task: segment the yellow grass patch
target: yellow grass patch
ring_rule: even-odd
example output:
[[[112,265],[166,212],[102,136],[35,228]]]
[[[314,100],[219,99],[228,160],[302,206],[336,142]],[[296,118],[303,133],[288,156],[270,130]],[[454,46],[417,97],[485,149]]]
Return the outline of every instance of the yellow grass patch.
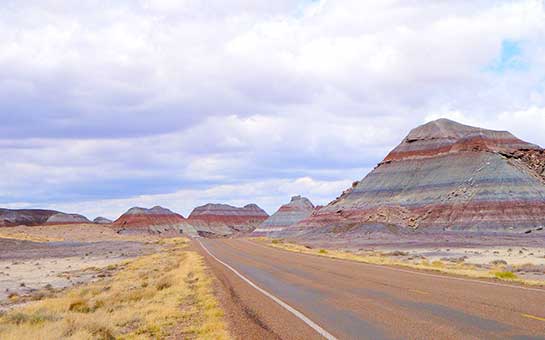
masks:
[[[528,285],[544,285],[545,281],[531,280],[527,280],[516,276],[510,275],[498,274],[496,270],[491,271],[471,264],[461,263],[453,263],[441,261],[434,261],[430,263],[428,260],[422,260],[418,262],[391,257],[379,252],[356,252],[328,249],[313,249],[295,243],[283,241],[277,239],[273,240],[264,237],[252,238],[257,241],[272,247],[305,254],[309,254],[338,259],[350,260],[363,263],[403,267],[414,269],[431,271],[474,278],[489,278],[520,283]]]
[[[120,270],[111,278],[68,290],[55,296],[15,309],[0,317],[0,338],[5,340],[29,339],[159,339],[174,335],[184,338],[217,339],[225,339],[229,338],[222,312],[213,294],[210,276],[206,274],[202,256],[186,249],[187,240],[179,238],[160,241],[164,246],[163,251],[155,254],[143,256],[120,266]]]

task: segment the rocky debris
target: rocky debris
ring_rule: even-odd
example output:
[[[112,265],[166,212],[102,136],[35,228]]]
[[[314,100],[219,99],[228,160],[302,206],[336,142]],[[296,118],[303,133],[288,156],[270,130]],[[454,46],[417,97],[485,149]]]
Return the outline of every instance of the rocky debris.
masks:
[[[298,196],[294,196],[289,203],[283,205],[272,215],[259,226],[257,228],[252,234],[257,236],[262,235],[270,235],[283,230],[297,223],[311,215],[315,208],[311,201],[304,197]]]
[[[34,226],[50,224],[62,224],[85,223],[91,223],[88,219],[81,215],[75,214],[68,214],[52,210],[36,209],[0,209],[0,227],[7,226],[15,226],[19,225]]]
[[[113,223],[113,221],[104,217],[98,217],[93,220],[93,223],[98,224],[109,224]]]
[[[168,209],[157,206],[149,209],[138,207],[133,207],[111,224],[113,226],[119,228],[118,233],[139,233],[144,232],[154,234],[161,234],[176,235],[180,233],[182,225],[186,222],[186,219],[182,216],[173,212]]]
[[[189,216],[187,221],[194,229],[198,231],[200,236],[208,236],[212,235],[223,236],[229,236],[235,234],[240,234],[252,232],[255,228],[269,217],[265,211],[255,204],[249,204],[243,207],[236,207],[225,204],[208,204],[195,208]]]
[[[522,141],[506,131],[496,131],[468,126],[444,119],[440,119],[413,129],[405,139],[394,149],[362,181],[357,182],[336,199],[301,222],[294,228],[289,228],[302,235],[311,230],[314,234],[321,228],[351,226],[349,230],[364,230],[367,225],[375,229],[377,224],[421,232],[467,232],[521,234],[529,230],[545,225],[545,152],[539,146]]]

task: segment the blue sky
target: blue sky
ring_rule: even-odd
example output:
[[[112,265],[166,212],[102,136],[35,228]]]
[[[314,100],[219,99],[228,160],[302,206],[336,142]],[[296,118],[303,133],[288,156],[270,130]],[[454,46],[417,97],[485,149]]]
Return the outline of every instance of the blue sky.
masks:
[[[172,0],[103,2],[96,0],[72,1],[46,0],[42,1],[8,1],[0,12],[0,151],[4,161],[0,166],[0,207],[49,208],[115,218],[133,205],[148,206],[160,204],[187,215],[194,206],[210,202],[224,202],[239,205],[255,202],[271,213],[293,195],[304,194],[318,204],[326,204],[352,183],[361,178],[415,126],[442,116],[489,128],[506,129],[531,142],[545,145],[545,89],[545,10],[543,1],[440,1],[431,5],[426,1],[289,1],[233,0],[228,7],[223,1]]]

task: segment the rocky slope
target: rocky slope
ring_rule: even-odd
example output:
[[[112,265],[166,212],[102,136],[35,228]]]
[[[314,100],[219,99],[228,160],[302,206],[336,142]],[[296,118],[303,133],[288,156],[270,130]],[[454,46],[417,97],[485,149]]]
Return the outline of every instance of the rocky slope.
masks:
[[[10,226],[25,225],[29,226],[61,224],[91,223],[86,217],[76,214],[68,214],[56,211],[39,209],[0,209],[0,227],[5,226]]]
[[[92,222],[85,217],[85,216],[77,214],[68,214],[59,212],[52,215],[47,219],[46,224],[73,224],[90,223]]]
[[[490,233],[528,233],[539,230],[545,223],[545,153],[539,146],[522,141],[508,132],[488,130],[464,125],[445,119],[440,119],[416,128],[370,173],[363,180],[356,182],[337,199],[314,213],[307,219],[298,224],[298,231],[303,234],[321,232],[342,233],[356,231],[362,233],[379,232],[405,232],[410,231],[435,232],[454,231]]]
[[[150,209],[134,207],[129,210],[112,223],[112,226],[119,228],[118,233],[129,233],[142,232],[162,234],[179,234],[182,226],[186,221],[184,217],[169,210],[158,206],[156,206]]]
[[[93,223],[98,224],[110,224],[114,222],[104,217],[98,217],[93,220]]]
[[[186,221],[196,229],[201,236],[226,236],[234,234],[251,232],[260,224],[269,217],[267,213],[255,204],[249,204],[243,207],[236,207],[224,204],[206,204],[206,205],[195,208]]]
[[[272,215],[254,230],[255,231],[251,234],[256,236],[271,235],[283,231],[287,228],[307,218],[311,215],[315,208],[311,201],[304,197],[298,196],[294,196],[289,203],[283,205]]]

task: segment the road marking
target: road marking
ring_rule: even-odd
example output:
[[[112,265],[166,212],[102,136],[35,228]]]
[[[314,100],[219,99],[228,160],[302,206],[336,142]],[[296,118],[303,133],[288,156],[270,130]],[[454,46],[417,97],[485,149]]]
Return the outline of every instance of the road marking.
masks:
[[[425,295],[429,295],[429,293],[421,290],[415,289],[409,289],[409,291],[416,293],[422,294]]]
[[[545,322],[545,318],[538,317],[533,315],[527,314],[521,314],[523,317],[531,319]]]
[[[283,301],[277,297],[266,291],[260,287],[244,276],[235,269],[226,263],[222,261],[215,256],[210,252],[206,246],[204,246],[200,240],[196,240],[206,252],[214,259],[226,267],[251,286],[293,314],[325,338],[329,340],[338,340],[336,338],[317,324],[300,312]]]
[[[295,252],[285,249],[278,248],[265,245],[255,242],[247,240],[243,240],[259,246],[271,249],[276,249],[282,251],[311,256],[329,259],[342,261],[346,261],[362,265],[370,266],[387,270],[402,272],[418,275],[432,277],[449,280],[454,280],[466,282],[475,283],[486,285],[503,287],[545,293],[545,289],[532,288],[506,284],[470,279],[455,277],[448,274],[441,275],[426,273],[416,270],[408,270],[392,267],[388,265],[381,265],[363,262],[352,260],[318,255],[299,252]]]

